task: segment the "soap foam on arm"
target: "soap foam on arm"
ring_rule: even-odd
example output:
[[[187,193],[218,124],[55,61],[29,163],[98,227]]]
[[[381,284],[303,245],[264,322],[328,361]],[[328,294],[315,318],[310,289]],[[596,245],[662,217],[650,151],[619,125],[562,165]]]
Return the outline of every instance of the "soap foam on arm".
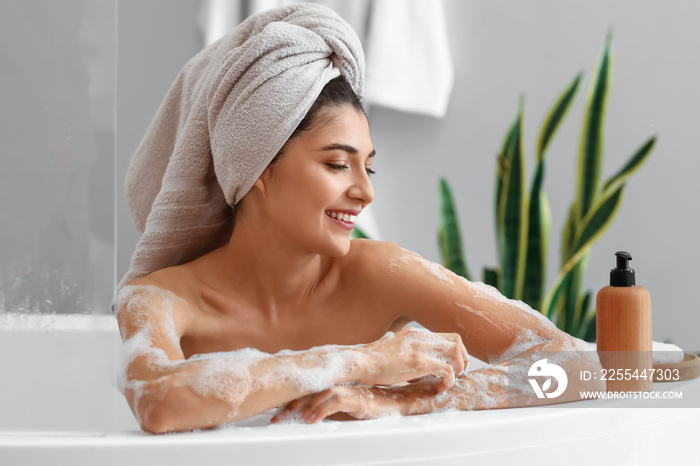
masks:
[[[118,297],[119,309],[117,314],[124,343],[120,350],[119,387],[124,392],[135,415],[143,429],[152,432],[182,431],[215,426],[253,415],[308,394],[326,389],[336,384],[352,381],[358,369],[364,366],[366,356],[353,346],[323,346],[304,351],[283,351],[272,355],[250,348],[234,351],[194,355],[186,361],[179,345],[179,338],[173,315],[177,297],[169,291],[153,286],[130,285],[123,288]]]
[[[400,305],[410,310],[405,312],[416,321],[434,332],[459,332],[469,353],[488,364],[476,370],[463,374],[452,389],[442,394],[422,398],[417,413],[449,409],[483,409],[509,406],[508,396],[520,394],[520,403],[534,393],[524,377],[522,386],[514,386],[519,379],[511,378],[512,387],[508,387],[508,360],[527,351],[557,352],[555,363],[568,367],[600,367],[595,353],[589,361],[590,348],[587,343],[564,332],[546,317],[523,302],[507,298],[492,286],[479,282],[471,282],[442,267],[396,245],[391,245],[387,265],[388,281],[401,284],[390,292],[402,297]]]
[[[479,282],[471,282],[443,267],[396,245],[388,247],[387,257],[388,293],[397,296],[398,305],[406,309],[411,318],[433,331],[440,332],[460,332],[469,352],[485,362],[500,363],[523,351],[555,341],[572,349],[583,348],[581,341],[561,331],[546,317],[523,302],[506,298],[495,287]]]

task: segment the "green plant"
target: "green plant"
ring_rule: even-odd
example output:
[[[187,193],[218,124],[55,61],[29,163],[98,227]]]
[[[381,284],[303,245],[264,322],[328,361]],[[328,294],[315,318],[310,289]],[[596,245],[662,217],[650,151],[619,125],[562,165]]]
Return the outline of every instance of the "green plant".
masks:
[[[591,292],[582,293],[582,281],[592,246],[612,222],[620,205],[625,184],[630,175],[639,168],[649,155],[655,143],[655,136],[646,141],[620,170],[600,186],[604,120],[612,73],[611,38],[609,34],[589,87],[578,151],[577,183],[576,196],[570,207],[568,217],[563,227],[561,246],[561,269],[552,287],[545,293],[546,269],[551,219],[549,204],[543,188],[546,150],[570,107],[582,78],[580,73],[558,97],[542,124],[536,148],[536,168],[529,195],[526,190],[524,152],[522,147],[523,103],[521,99],[517,116],[506,136],[498,157],[495,208],[499,268],[484,268],[483,281],[497,288],[507,297],[523,301],[549,318],[562,330],[589,341],[595,338],[595,308],[591,306]],[[440,179],[441,216],[439,240],[444,266],[471,280],[464,255],[454,201],[447,180]]]
[[[360,239],[369,239],[369,238],[365,232],[359,228],[360,227],[355,226],[351,233],[351,238]]]

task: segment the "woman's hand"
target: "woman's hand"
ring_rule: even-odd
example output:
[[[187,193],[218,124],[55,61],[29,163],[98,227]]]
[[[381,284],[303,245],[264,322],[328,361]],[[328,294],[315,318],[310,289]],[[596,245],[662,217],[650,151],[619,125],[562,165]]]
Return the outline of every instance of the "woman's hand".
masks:
[[[366,385],[391,385],[421,378],[431,374],[442,378],[437,387],[438,394],[452,388],[456,377],[463,373],[467,366],[469,356],[459,334],[455,333],[434,333],[407,327],[395,333],[389,332],[379,340],[363,346],[363,350],[369,359],[367,368],[357,382]]]
[[[371,419],[386,415],[398,413],[404,415],[417,414],[426,401],[438,394],[436,389],[439,379],[432,376],[426,376],[410,384],[386,388],[382,387],[350,386],[341,385],[291,401],[279,408],[271,420],[271,423],[290,421],[300,421],[308,423],[315,423],[327,418],[335,420]]]
[[[273,417],[271,423],[283,422],[291,420],[312,423],[318,422],[328,417],[336,420],[369,419],[388,414],[400,412],[400,401],[387,396],[384,389],[379,387],[347,386],[339,385],[329,389],[294,400],[281,407]]]

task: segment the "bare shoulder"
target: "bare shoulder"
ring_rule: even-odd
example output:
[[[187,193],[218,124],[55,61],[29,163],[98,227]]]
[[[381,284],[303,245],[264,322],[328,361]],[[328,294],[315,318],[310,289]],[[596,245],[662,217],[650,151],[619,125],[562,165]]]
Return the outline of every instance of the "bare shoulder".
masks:
[[[365,239],[352,239],[349,253],[344,259],[347,264],[365,273],[373,274],[379,272],[387,271],[392,266],[393,262],[400,259],[400,257],[409,252],[394,242]]]
[[[426,259],[419,254],[406,249],[393,242],[383,242],[367,240],[353,240],[348,261],[354,265],[348,266],[356,275],[366,290],[374,290],[381,295],[392,296],[395,305],[399,305],[405,308],[413,308],[419,305],[426,308],[433,306],[438,302],[455,299],[455,293],[465,289],[468,282],[439,264]]]
[[[365,272],[373,271],[384,274],[394,272],[400,269],[405,269],[407,264],[415,263],[421,266],[421,269],[428,268],[429,265],[440,266],[426,260],[418,254],[402,247],[394,242],[363,239],[354,239],[351,243],[351,248],[347,258],[350,263],[356,264]]]
[[[117,317],[123,338],[127,334],[149,325],[172,324],[178,329],[177,333],[181,335],[191,317],[191,307],[186,296],[187,285],[180,270],[175,267],[170,267],[131,281],[120,290],[117,299]]]
[[[405,282],[407,266],[413,261],[423,259],[419,255],[408,250],[393,242],[362,239],[354,239],[351,243],[350,253],[343,259],[345,271],[350,271],[365,287],[365,291],[379,286],[383,293],[391,291],[394,286],[399,286]]]

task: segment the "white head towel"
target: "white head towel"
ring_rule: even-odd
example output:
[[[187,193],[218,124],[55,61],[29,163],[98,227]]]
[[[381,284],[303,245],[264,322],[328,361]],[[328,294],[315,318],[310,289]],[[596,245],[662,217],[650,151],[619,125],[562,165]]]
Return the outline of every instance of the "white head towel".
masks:
[[[365,66],[363,51],[357,35],[343,19],[327,7],[315,4],[298,4],[269,10],[248,18],[234,30],[199,53],[186,64],[173,83],[131,161],[126,180],[126,195],[136,225],[141,235],[128,272],[121,280],[115,294],[130,281],[162,268],[186,263],[226,244],[232,231],[232,208],[249,190],[301,121],[327,82],[341,74],[362,98]]]

